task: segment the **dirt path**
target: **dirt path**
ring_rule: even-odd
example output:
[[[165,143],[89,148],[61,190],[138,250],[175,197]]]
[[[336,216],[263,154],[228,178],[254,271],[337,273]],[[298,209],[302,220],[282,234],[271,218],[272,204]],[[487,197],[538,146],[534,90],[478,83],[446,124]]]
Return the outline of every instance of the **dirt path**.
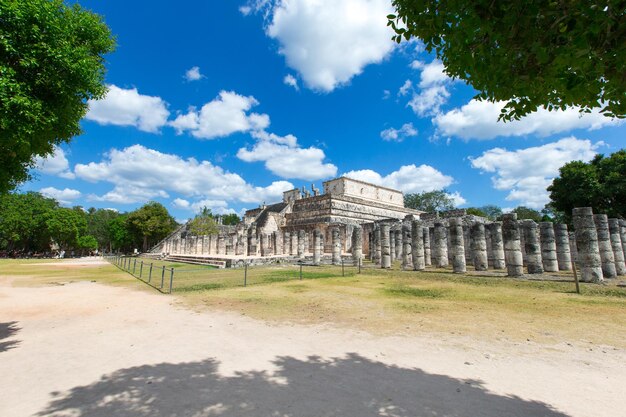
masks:
[[[174,306],[172,297],[84,282],[52,287],[28,288],[0,287],[0,417],[43,416],[146,416],[473,416],[492,417],[515,416],[620,416],[626,408],[624,385],[626,378],[626,351],[609,347],[574,345],[543,346],[532,343],[518,344],[480,341],[454,335],[383,338],[320,326],[274,326],[239,315],[221,312],[197,313]]]

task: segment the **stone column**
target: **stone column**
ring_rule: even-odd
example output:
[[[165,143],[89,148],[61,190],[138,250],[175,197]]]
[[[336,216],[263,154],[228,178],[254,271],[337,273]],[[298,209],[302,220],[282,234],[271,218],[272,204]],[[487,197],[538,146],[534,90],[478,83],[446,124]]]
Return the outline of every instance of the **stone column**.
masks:
[[[363,230],[361,226],[354,226],[352,233],[352,258],[356,266],[362,258],[363,247],[363,243],[362,238]]]
[[[620,235],[622,244],[623,254],[626,261],[626,220],[620,219],[619,221],[620,231]]]
[[[291,255],[291,233],[288,231],[284,231],[283,234],[283,254],[286,255]]]
[[[382,240],[381,225],[377,222],[376,227],[374,232],[375,248],[375,260],[376,264],[380,265],[381,264],[382,256]]]
[[[541,252],[544,272],[556,272],[559,270],[557,256],[556,240],[555,235],[554,226],[552,222],[539,222]]]
[[[449,238],[451,253],[453,272],[458,273],[466,273],[465,241],[463,227],[463,222],[461,218],[451,218],[449,221]],[[484,228],[483,230],[483,239],[484,237]]]
[[[391,268],[390,233],[390,227],[387,222],[380,223],[381,245],[381,268]]]
[[[411,255],[413,267],[414,271],[420,271],[425,269],[424,235],[428,233],[428,228],[423,227],[421,220],[413,220],[411,223]]]
[[[522,221],[523,233],[527,264],[527,269],[529,274],[543,274],[543,266],[539,236],[538,224],[532,220],[527,219]]]
[[[399,227],[395,232],[395,258],[396,260],[400,260],[402,259],[403,249],[403,240],[402,233],[403,223],[401,223]]]
[[[334,227],[331,229],[332,245],[332,265],[341,265],[341,245],[340,232],[339,227]]]
[[[492,223],[488,225],[490,236],[490,245],[492,254],[493,264],[493,269],[505,269],[506,267],[502,231],[502,224],[498,222]]]
[[[474,267],[476,271],[486,271],[488,268],[488,259],[484,224],[476,222],[470,226],[470,237],[472,257]]]
[[[317,229],[315,229],[313,233],[313,262],[315,265],[319,265],[321,261],[321,254],[322,248],[321,237],[321,233],[322,232]]]
[[[586,282],[599,282],[603,281],[603,276],[602,265],[598,243],[598,237],[594,221],[593,213],[591,207],[583,207],[572,209],[572,215],[575,232],[576,245],[578,253],[577,260],[581,273],[581,281]]]
[[[568,232],[569,238],[569,244],[572,263],[575,264],[578,262],[578,251],[576,241],[576,236],[575,232],[570,231]]]
[[[558,267],[560,271],[569,271],[572,269],[571,265],[571,261],[570,244],[568,231],[567,224],[554,224],[555,241],[557,258]]]
[[[431,245],[429,229],[428,227],[424,227],[423,230],[423,240],[424,252],[425,266],[431,266]]]
[[[436,222],[434,226],[433,253],[433,260],[435,267],[439,268],[443,268],[448,266],[447,241],[446,230],[444,224],[440,222]]]
[[[298,236],[297,243],[297,256],[302,259],[305,257],[305,243],[306,231],[302,229],[301,229],[296,233],[298,233],[297,238]]]
[[[395,233],[393,230],[390,230],[389,235],[390,250],[391,262],[392,260],[392,263],[395,258],[395,243],[396,245],[395,237]],[[391,225],[390,228],[391,229]]]
[[[523,275],[523,259],[521,249],[520,232],[516,213],[503,214],[502,233],[506,267],[508,276],[512,276],[514,277]]]
[[[463,227],[463,232],[464,246],[466,265],[469,263],[473,264],[474,260],[472,251],[471,238],[471,229],[468,225],[464,224]]]
[[[282,231],[278,230],[274,232],[273,231],[274,237],[274,255],[282,255],[283,253],[283,235]]]
[[[613,250],[614,256],[616,273],[618,276],[622,276],[626,274],[626,265],[624,261],[624,255],[621,238],[620,231],[619,219],[608,219],[609,228],[611,245]]]
[[[608,225],[608,219],[606,214],[597,214],[593,216],[596,227],[598,242],[598,246],[602,265],[603,277],[606,278],[613,278],[617,276],[616,272],[615,261],[613,250],[611,243]]]
[[[409,269],[413,265],[412,258],[412,224],[407,221],[402,223],[402,228],[401,232],[402,236],[402,269]],[[422,244],[422,249],[421,251],[423,259],[423,245],[421,233],[420,234],[419,239]]]
[[[368,257],[370,261],[374,261],[375,246],[373,236],[374,236],[374,232],[372,231],[368,233]]]

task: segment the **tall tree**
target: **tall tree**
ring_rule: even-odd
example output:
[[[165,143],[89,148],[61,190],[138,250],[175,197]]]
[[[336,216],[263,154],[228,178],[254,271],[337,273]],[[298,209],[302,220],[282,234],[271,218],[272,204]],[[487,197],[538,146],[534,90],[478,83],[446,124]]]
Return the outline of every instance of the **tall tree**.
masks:
[[[428,212],[436,212],[454,209],[455,207],[454,201],[450,196],[445,189],[437,190],[426,192],[405,194],[404,201],[405,207]]]
[[[511,211],[517,214],[518,219],[522,220],[523,219],[529,219],[538,222],[542,221],[543,217],[542,213],[534,209],[523,206],[519,206]]]
[[[150,201],[140,208],[128,214],[127,220],[130,230],[142,238],[142,249],[144,252],[148,250],[151,244],[154,244],[164,238],[175,229],[177,223],[164,206],[158,202]]]
[[[485,213],[487,218],[494,221],[501,217],[503,213],[502,209],[499,207],[495,205],[486,205],[479,208],[483,213]]]
[[[50,212],[46,220],[46,224],[49,233],[52,240],[58,244],[60,248],[65,250],[70,249],[74,249],[79,247],[79,238],[85,233],[87,226],[86,216],[81,207],[73,208],[59,208]]]
[[[22,194],[15,193],[0,195],[0,248],[10,250],[35,251],[49,250],[50,236],[46,221],[51,213],[58,208],[58,203],[53,199],[47,198],[36,192],[30,192]]]
[[[128,214],[122,214],[108,221],[107,227],[111,244],[111,250],[118,251],[130,251],[133,246],[133,237],[129,229],[128,222]]]
[[[0,0],[0,193],[10,190],[29,178],[29,168],[33,166],[35,156],[45,157],[52,153],[55,145],[69,141],[74,136],[80,133],[79,121],[86,113],[88,100],[102,98],[106,92],[104,81],[105,68],[103,55],[114,50],[114,41],[109,30],[100,17],[75,4],[68,6],[61,0]]]
[[[234,213],[233,213],[221,216],[222,218],[222,224],[227,225],[236,225],[241,221],[240,217],[236,214]]]
[[[92,236],[97,242],[98,247],[102,250],[110,251],[112,245],[111,238],[111,234],[109,229],[111,221],[120,215],[117,211],[108,209],[96,209],[92,207],[87,211],[87,234]]]
[[[389,24],[396,32],[394,39],[398,42],[416,37],[423,41],[428,52],[434,51],[444,64],[446,73],[452,77],[462,79],[479,91],[477,98],[492,101],[508,101],[500,116],[504,120],[516,119],[535,111],[540,107],[564,109],[571,106],[580,106],[585,112],[598,107],[608,116],[626,117],[626,111],[626,18],[623,0],[581,0],[559,1],[528,0],[515,2],[507,1],[473,0],[426,1],[420,0],[392,0],[396,13],[388,16]]]
[[[571,221],[572,208],[589,206],[599,213],[605,213],[613,217],[626,217],[626,150],[623,149],[612,154],[608,157],[598,154],[588,163],[580,161],[574,161],[567,163],[559,169],[559,176],[555,178],[552,183],[547,189],[550,193],[551,201],[548,206],[551,211],[561,213],[567,223]]]
[[[199,213],[189,222],[188,226],[188,230],[193,234],[199,236],[217,234],[219,230],[218,226],[210,209],[203,207]]]

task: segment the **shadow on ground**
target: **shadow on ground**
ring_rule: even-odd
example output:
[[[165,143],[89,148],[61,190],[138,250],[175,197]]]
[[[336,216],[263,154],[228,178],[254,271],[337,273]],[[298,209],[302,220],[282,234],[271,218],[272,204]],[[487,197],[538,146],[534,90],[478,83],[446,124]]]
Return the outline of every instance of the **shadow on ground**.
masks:
[[[10,322],[6,322],[0,323],[0,352],[3,352],[18,346],[20,342],[15,340],[7,341],[3,341],[11,337],[21,329],[17,325],[17,321],[12,321]]]
[[[38,416],[62,416],[71,415],[75,417],[118,416],[132,417],[233,416],[255,417],[272,416],[282,417],[329,416],[356,417],[379,416],[451,416],[492,417],[525,416],[567,417],[544,403],[524,400],[518,397],[496,395],[486,391],[480,381],[460,380],[441,375],[429,374],[417,369],[406,369],[375,362],[355,354],[350,354],[343,358],[325,360],[315,357],[301,360],[290,357],[279,357],[275,362],[278,369],[275,373],[255,371],[238,373],[233,376],[221,376],[218,372],[218,362],[210,359],[199,362],[149,365],[119,370],[90,385],[76,387],[66,393],[52,393],[56,397]]]

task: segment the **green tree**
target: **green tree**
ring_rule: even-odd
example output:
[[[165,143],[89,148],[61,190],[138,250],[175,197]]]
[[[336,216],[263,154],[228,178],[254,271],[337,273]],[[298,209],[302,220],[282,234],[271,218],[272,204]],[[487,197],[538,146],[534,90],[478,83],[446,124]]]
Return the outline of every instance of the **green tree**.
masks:
[[[237,214],[233,213],[225,215],[222,216],[222,224],[227,225],[237,225],[241,220]]]
[[[98,242],[94,236],[89,235],[79,236],[77,243],[77,248],[82,250],[85,251],[92,251],[98,249]]]
[[[495,205],[486,205],[479,208],[483,213],[485,213],[486,217],[494,221],[498,219],[502,216],[503,212],[501,208]]]
[[[623,149],[606,157],[600,154],[596,155],[590,162],[574,161],[568,163],[559,169],[559,176],[555,178],[552,183],[547,189],[550,193],[551,202],[546,207],[551,211],[559,214],[569,223],[571,219],[572,209],[576,207],[592,207],[596,213],[605,213],[612,217],[626,217],[626,150]]]
[[[543,217],[542,213],[536,210],[523,206],[519,206],[511,211],[514,213],[516,213],[519,220],[525,219],[529,219],[538,222],[542,221]]]
[[[444,64],[446,73],[453,78],[460,78],[473,86],[479,93],[476,98],[492,101],[508,101],[500,117],[504,120],[516,119],[535,111],[540,107],[562,109],[579,105],[584,112],[599,107],[608,116],[626,117],[626,41],[626,24],[623,0],[583,0],[557,1],[527,0],[518,2],[477,0],[470,2],[462,0],[438,1],[392,0],[396,13],[388,16],[389,24],[396,32],[394,39],[398,42],[416,37],[423,41],[428,52],[434,51]]]
[[[111,250],[128,252],[133,248],[133,238],[128,226],[128,214],[122,214],[108,221],[108,231],[111,244]]]
[[[92,207],[87,211],[87,234],[93,236],[96,240],[100,249],[106,251],[110,251],[112,248],[112,242],[110,230],[110,225],[111,221],[120,215],[117,211],[108,209],[96,209]]]
[[[81,207],[74,208],[58,208],[50,212],[47,217],[46,223],[51,239],[58,244],[60,248],[65,250],[79,247],[79,238],[86,231],[87,225],[86,216]]]
[[[177,223],[164,206],[158,202],[150,201],[138,209],[128,214],[127,224],[131,233],[136,237],[140,237],[142,242],[142,249],[145,253],[149,247],[164,238],[175,229]]]
[[[47,198],[36,192],[28,192],[23,194],[15,193],[0,195],[0,248],[9,250],[36,251],[44,251],[49,249],[50,241],[50,235],[45,222],[51,213],[58,208],[58,203],[53,199]]]
[[[35,156],[45,157],[51,154],[55,145],[69,141],[80,132],[79,122],[87,112],[89,100],[102,98],[106,92],[104,81],[105,68],[103,55],[114,50],[114,41],[108,28],[99,16],[83,9],[78,5],[67,6],[62,0],[0,0],[0,193],[13,189],[18,184],[30,178],[29,168],[33,166]]]
[[[215,234],[219,232],[218,226],[210,209],[203,207],[199,213],[188,223],[188,230],[193,234],[199,236]]]
[[[454,200],[450,196],[445,189],[419,193],[411,193],[405,194],[404,199],[405,207],[428,212],[436,212],[450,210],[455,208]]]
[[[487,217],[487,214],[479,208],[473,207],[471,207],[466,209],[466,213],[470,215],[480,216],[483,217]]]

